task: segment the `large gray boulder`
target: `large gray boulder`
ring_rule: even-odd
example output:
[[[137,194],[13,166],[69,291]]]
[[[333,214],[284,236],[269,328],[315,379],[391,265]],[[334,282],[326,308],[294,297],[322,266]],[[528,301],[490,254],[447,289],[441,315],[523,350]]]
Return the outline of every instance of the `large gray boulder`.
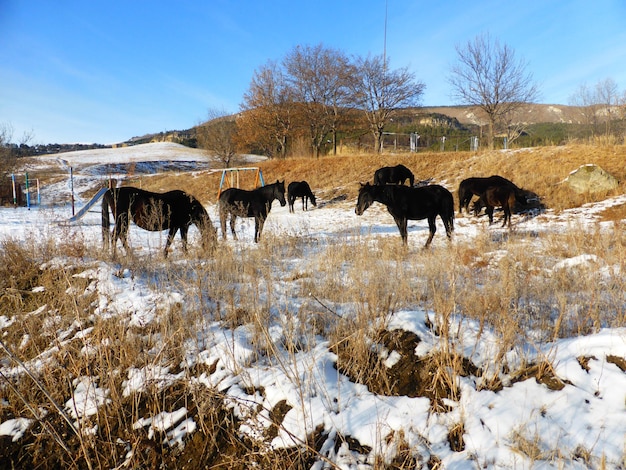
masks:
[[[618,180],[598,166],[593,164],[586,164],[571,173],[565,181],[571,189],[578,193],[584,193],[605,192],[617,188],[618,184]]]

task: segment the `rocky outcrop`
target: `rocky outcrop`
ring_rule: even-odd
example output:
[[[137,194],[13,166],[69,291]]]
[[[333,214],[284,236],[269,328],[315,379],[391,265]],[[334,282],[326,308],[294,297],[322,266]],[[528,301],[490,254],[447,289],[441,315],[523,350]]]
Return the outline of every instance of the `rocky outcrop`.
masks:
[[[618,180],[613,176],[598,166],[593,164],[586,164],[571,173],[565,181],[571,189],[578,193],[606,192],[615,189],[618,185]]]

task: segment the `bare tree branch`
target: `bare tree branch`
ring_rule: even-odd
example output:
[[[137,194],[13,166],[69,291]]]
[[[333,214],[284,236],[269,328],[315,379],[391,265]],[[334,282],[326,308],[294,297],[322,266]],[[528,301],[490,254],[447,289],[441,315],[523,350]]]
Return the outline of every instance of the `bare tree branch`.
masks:
[[[197,138],[199,147],[216,156],[221,160],[226,168],[229,167],[236,154],[234,141],[235,127],[234,117],[228,116],[226,112],[213,109],[209,109],[206,121],[197,127]]]
[[[288,86],[282,69],[274,62],[269,62],[256,72],[252,79],[249,90],[244,94],[244,102],[241,107],[243,113],[237,121],[238,134],[237,139],[238,145],[250,150],[256,150],[271,156],[286,157],[287,141],[292,129],[292,103],[291,91]]]
[[[452,88],[452,95],[460,104],[473,105],[482,110],[486,116],[489,124],[488,141],[489,148],[493,148],[494,133],[499,124],[511,119],[512,114],[526,104],[534,102],[538,99],[538,88],[534,82],[531,74],[526,72],[526,63],[522,60],[517,60],[514,51],[507,45],[501,45],[497,40],[493,41],[488,34],[478,36],[464,46],[455,46],[459,62],[452,67],[450,76],[448,80]]]
[[[374,138],[376,152],[382,152],[383,129],[399,108],[417,105],[425,87],[423,83],[416,81],[413,73],[409,72],[407,68],[402,68],[394,70],[388,70],[386,61],[380,56],[369,57],[365,58],[356,58],[351,86],[352,90],[352,100],[356,107],[364,111],[372,134]]]
[[[304,114],[301,121],[308,132],[314,156],[319,156],[321,147],[329,134],[333,135],[333,149],[335,149],[337,128],[345,112],[348,101],[348,77],[350,77],[350,65],[347,57],[337,50],[327,48],[320,44],[315,46],[297,46],[286,56],[283,62],[287,75],[287,80],[291,88],[293,100],[297,103]]]

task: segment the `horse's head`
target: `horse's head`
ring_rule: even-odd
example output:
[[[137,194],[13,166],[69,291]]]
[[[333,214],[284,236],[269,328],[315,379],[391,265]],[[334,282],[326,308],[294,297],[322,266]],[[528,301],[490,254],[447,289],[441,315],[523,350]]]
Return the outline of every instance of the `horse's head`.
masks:
[[[372,186],[368,183],[362,184],[361,182],[361,187],[359,191],[355,212],[358,215],[362,215],[368,207],[370,207],[374,201],[372,193]]]
[[[525,206],[529,204],[530,200],[529,195],[529,191],[521,189],[519,189],[515,191],[515,198],[518,203],[522,206]]]
[[[205,222],[209,217],[207,212],[201,203],[196,199],[192,196],[189,196],[190,202],[190,213],[189,215],[192,222],[200,228],[201,225],[205,223]]]
[[[284,179],[281,183],[278,179],[274,185],[275,189],[274,194],[275,192],[275,197],[279,200],[280,204],[280,205],[284,207],[286,205]]]
[[[483,205],[481,199],[477,199],[472,205],[472,209],[470,210],[475,214],[473,215],[478,216],[480,213],[483,207]]]
[[[191,199],[191,219],[201,233],[202,243],[203,249],[207,250],[211,250],[214,248],[217,237],[217,230],[213,225],[211,220],[206,210],[200,202],[194,198]]]

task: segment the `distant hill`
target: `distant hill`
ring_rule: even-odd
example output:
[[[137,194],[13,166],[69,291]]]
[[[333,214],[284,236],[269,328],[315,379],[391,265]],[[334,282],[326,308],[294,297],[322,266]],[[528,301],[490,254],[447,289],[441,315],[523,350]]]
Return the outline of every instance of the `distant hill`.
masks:
[[[541,104],[529,104],[522,108],[514,120],[526,124],[553,123],[583,124],[583,113],[580,107],[563,105]],[[478,125],[480,122],[475,107],[467,106],[442,106],[438,107],[422,107],[415,110],[421,114],[442,114],[458,120],[461,124],[470,125]]]
[[[439,106],[435,107],[422,107],[405,109],[400,114],[405,125],[416,121],[423,126],[454,128],[479,125],[484,124],[484,119],[481,123],[477,107],[467,106]],[[523,107],[515,121],[528,125],[544,123],[584,124],[582,108],[574,106],[543,104],[530,104]],[[153,133],[134,137],[113,146],[129,146],[154,142],[172,142],[196,148],[196,128]],[[33,146],[23,145],[15,149],[18,156],[29,156],[58,153],[74,150],[83,150],[87,148],[102,148],[111,147],[110,145],[92,144],[88,145],[72,144],[48,144]]]
[[[427,125],[449,127],[456,127],[455,122],[463,126],[485,124],[479,120],[479,113],[475,106],[439,106],[437,107],[422,107],[406,109],[400,113],[405,123],[409,120],[418,120],[420,125]],[[580,107],[563,105],[539,104],[528,104],[521,109],[515,121],[529,125],[534,124],[547,123],[583,124],[583,113]],[[195,128],[190,129],[164,132],[146,135],[139,137],[134,137],[126,142],[127,145],[135,145],[140,143],[157,142],[175,142],[187,145],[195,141]],[[442,116],[448,116],[447,122],[442,122]]]

